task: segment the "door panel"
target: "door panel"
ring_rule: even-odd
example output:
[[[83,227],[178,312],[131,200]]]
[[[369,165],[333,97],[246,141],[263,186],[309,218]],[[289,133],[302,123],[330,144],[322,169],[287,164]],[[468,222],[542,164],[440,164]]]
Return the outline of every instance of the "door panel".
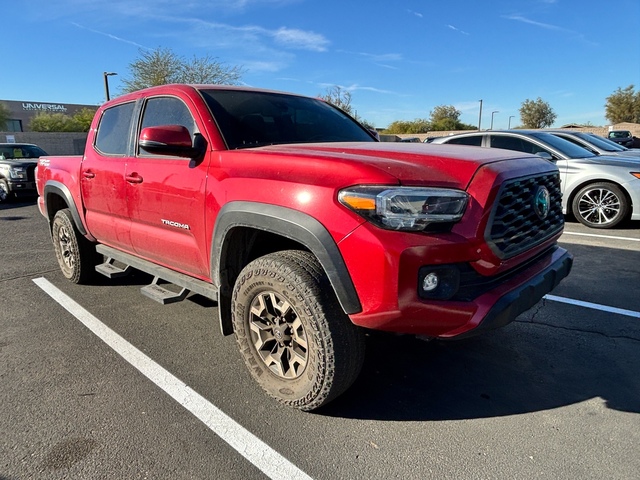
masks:
[[[133,102],[116,106],[107,110],[103,114],[99,124],[94,145],[88,148],[83,159],[80,182],[86,221],[89,232],[100,242],[131,251],[129,211],[128,212],[124,175],[129,149],[130,127],[135,104]]]
[[[125,173],[128,210],[131,221],[131,240],[137,254],[145,258],[192,275],[207,278],[209,273],[208,251],[205,242],[204,208],[209,154],[197,164],[189,159],[148,154],[138,150],[138,155],[128,162]],[[192,137],[198,130],[194,119],[183,101],[174,97],[156,97],[146,100],[140,129],[151,126],[166,125],[183,125],[188,129]]]

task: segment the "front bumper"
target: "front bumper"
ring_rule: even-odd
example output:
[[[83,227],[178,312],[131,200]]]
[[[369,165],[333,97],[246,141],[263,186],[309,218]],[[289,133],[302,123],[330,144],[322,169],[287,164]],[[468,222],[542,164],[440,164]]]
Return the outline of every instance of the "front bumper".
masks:
[[[470,324],[474,327],[470,330],[466,326],[458,331],[449,332],[444,338],[450,337],[459,339],[475,335],[507,325],[519,315],[530,309],[557,286],[563,278],[569,275],[573,262],[573,256],[562,248],[558,248],[559,251],[554,254],[556,258],[554,262],[519,286],[498,298],[490,309],[477,324],[475,320]]]
[[[533,306],[556,287],[570,272],[573,261],[572,255],[560,246],[553,245],[526,263],[487,278],[483,286],[469,295],[460,295],[448,300],[432,300],[421,298],[418,291],[419,270],[427,257],[411,249],[403,251],[398,262],[392,262],[395,273],[384,278],[399,278],[397,283],[387,281],[385,290],[378,289],[376,305],[370,310],[368,302],[364,301],[364,312],[350,316],[353,323],[366,328],[402,333],[415,334],[444,339],[464,338],[506,325]],[[367,285],[357,285],[361,298],[372,297],[371,292],[362,292],[376,285],[372,275]]]
[[[22,195],[37,195],[36,185],[34,181],[24,181],[8,180],[7,182],[9,189],[9,191],[13,193],[17,196]]]

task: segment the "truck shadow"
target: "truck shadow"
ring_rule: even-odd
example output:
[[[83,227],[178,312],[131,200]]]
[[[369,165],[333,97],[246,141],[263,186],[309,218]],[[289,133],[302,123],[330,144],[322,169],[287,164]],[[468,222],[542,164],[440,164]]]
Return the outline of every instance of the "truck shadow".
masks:
[[[410,336],[397,336],[372,332],[367,339],[367,360],[359,378],[347,393],[317,412],[322,415],[351,418],[402,421],[475,419],[520,414],[557,408],[601,397],[609,408],[640,414],[640,356],[638,352],[638,339],[618,340],[587,332],[569,333],[561,328],[520,321],[490,334],[456,342],[422,341]]]

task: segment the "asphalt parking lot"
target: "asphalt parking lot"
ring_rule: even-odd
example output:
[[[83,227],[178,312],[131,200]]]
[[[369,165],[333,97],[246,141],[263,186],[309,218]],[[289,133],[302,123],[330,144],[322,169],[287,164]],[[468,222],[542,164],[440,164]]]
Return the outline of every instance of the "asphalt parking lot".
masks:
[[[560,242],[576,256],[572,274],[549,296],[511,325],[490,334],[457,342],[427,342],[411,337],[373,333],[367,337],[367,365],[353,388],[343,397],[315,413],[304,413],[284,407],[267,398],[248,376],[232,337],[224,337],[218,332],[216,305],[195,296],[175,305],[161,306],[138,293],[150,279],[141,273],[119,280],[104,279],[91,286],[70,285],[59,273],[45,223],[33,202],[0,205],[0,306],[0,479],[251,479],[270,478],[357,479],[508,479],[633,479],[640,469],[640,221],[615,230],[592,230],[570,221]]]

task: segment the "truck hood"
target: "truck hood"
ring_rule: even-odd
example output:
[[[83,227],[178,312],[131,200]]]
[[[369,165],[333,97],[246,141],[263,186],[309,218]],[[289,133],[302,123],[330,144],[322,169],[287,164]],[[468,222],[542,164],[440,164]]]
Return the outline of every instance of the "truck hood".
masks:
[[[501,161],[526,158],[531,159],[536,158],[542,162],[546,162],[538,157],[518,152],[513,152],[477,147],[390,142],[356,143],[289,144],[262,147],[250,150],[252,153],[271,154],[286,157],[304,158],[333,164],[335,175],[339,176],[342,169],[348,169],[348,165],[358,164],[360,170],[369,168],[394,178],[402,185],[422,185],[426,183],[436,186],[465,189],[475,174],[481,166]],[[249,150],[241,150],[247,154]]]
[[[4,160],[0,159],[0,165],[7,165],[11,167],[15,167],[35,165],[37,164],[37,159],[15,159],[5,158]]]

